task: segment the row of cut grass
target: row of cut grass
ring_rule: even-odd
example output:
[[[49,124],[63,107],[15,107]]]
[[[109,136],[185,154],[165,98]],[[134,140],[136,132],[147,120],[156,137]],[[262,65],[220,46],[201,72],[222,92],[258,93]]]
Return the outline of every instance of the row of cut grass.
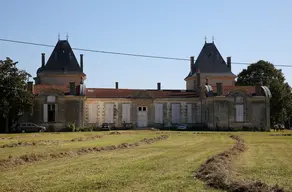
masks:
[[[63,158],[62,161],[47,160],[29,165],[23,165],[11,170],[1,173],[0,188],[4,191],[108,191],[106,192],[115,191],[216,191],[211,189],[206,189],[204,185],[201,181],[194,179],[193,174],[196,169],[210,156],[226,150],[232,146],[233,141],[224,135],[196,135],[189,133],[175,134],[177,133],[169,133],[170,138],[150,145],[143,145],[139,147],[131,149],[90,154],[74,158]],[[144,132],[147,135],[158,136],[153,132]],[[117,137],[129,137],[126,135],[120,135]],[[139,137],[139,135],[134,135],[134,137]]]

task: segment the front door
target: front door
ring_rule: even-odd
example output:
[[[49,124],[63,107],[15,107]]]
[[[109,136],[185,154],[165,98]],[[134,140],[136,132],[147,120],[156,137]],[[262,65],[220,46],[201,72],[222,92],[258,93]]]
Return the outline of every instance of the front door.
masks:
[[[148,125],[147,107],[145,106],[139,106],[137,109],[137,127],[147,127]]]

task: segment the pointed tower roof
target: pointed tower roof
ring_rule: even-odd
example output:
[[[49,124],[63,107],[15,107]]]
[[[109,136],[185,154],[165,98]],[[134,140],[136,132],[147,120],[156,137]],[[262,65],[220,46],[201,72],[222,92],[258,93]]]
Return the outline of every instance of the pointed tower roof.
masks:
[[[225,73],[233,74],[227,66],[226,62],[225,61],[222,57],[220,53],[214,43],[215,42],[209,43],[205,42],[205,43],[197,59],[192,67],[192,71],[190,72],[186,78],[187,78],[195,74],[198,68],[199,69],[201,73],[211,73],[216,74]]]
[[[36,73],[43,72],[57,72],[76,73],[83,73],[83,71],[81,67],[80,67],[72,49],[68,41],[69,40],[59,40],[56,45],[47,62],[44,67],[39,68]]]

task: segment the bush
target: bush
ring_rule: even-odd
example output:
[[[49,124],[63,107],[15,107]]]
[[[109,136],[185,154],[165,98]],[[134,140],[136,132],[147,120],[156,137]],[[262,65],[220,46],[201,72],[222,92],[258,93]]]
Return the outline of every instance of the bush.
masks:
[[[94,127],[90,126],[91,127],[87,127],[83,128],[83,131],[86,132],[90,132],[94,130]]]
[[[68,126],[68,130],[71,132],[75,132],[76,130],[76,128],[75,123],[69,123]]]

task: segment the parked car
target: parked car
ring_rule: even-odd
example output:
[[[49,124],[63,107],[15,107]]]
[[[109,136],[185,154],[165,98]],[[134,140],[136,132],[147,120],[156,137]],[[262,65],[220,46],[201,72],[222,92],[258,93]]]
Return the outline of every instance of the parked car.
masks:
[[[187,129],[187,125],[183,124],[178,124],[177,127],[178,130],[186,130]]]
[[[46,127],[37,125],[33,123],[19,123],[21,124],[17,124],[15,128],[15,131],[18,132],[23,132],[21,133],[30,132],[43,132],[47,130]]]
[[[110,131],[112,127],[113,129],[113,127],[111,124],[107,123],[103,123],[101,127],[101,129],[105,129]]]

